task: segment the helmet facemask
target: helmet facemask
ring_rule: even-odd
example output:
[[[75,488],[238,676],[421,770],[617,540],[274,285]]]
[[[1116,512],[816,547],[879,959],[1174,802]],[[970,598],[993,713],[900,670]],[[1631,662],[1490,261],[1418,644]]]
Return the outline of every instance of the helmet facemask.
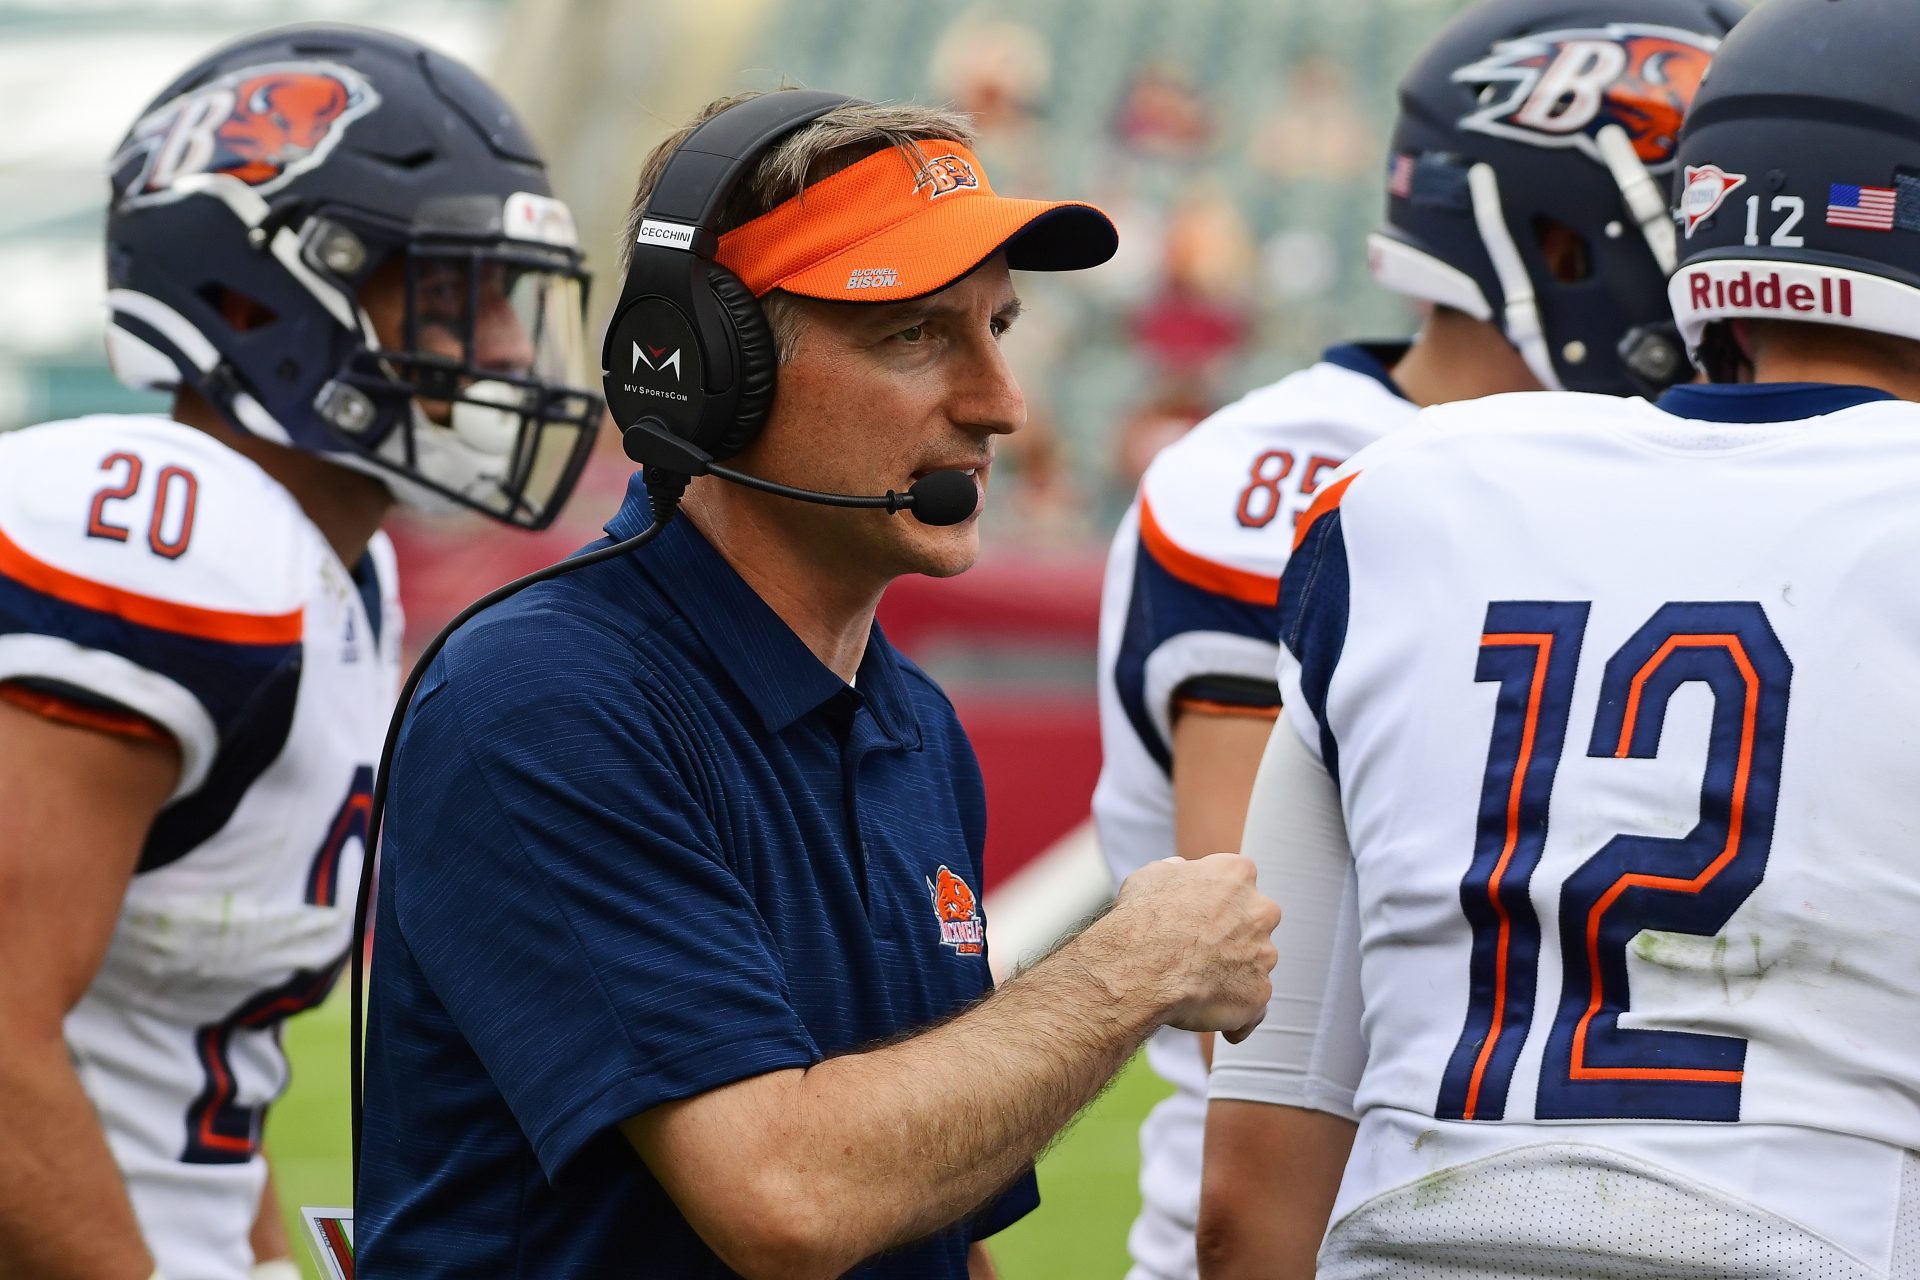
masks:
[[[403,503],[417,510],[445,512],[468,507],[522,528],[542,529],[555,517],[589,455],[602,410],[587,375],[584,314],[586,278],[569,252],[523,245],[418,239],[371,274],[361,291],[367,324],[381,344],[357,351],[318,399],[320,413],[351,448],[336,459],[381,476]]]

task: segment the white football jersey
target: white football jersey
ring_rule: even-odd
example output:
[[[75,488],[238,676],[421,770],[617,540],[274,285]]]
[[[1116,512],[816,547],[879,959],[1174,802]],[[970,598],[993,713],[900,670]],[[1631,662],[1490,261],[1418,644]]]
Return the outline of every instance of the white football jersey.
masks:
[[[1682,387],[1660,402],[1532,393],[1435,408],[1325,485],[1283,587],[1281,683],[1289,719],[1337,780],[1357,879],[1358,1017],[1368,1051],[1353,1102],[1361,1125],[1321,1260],[1322,1276],[1920,1276],[1920,860],[1910,795],[1920,764],[1920,407],[1850,387]]]
[[[1394,388],[1387,369],[1405,348],[1335,347],[1321,362],[1224,407],[1157,456],[1115,538],[1104,581],[1098,658],[1103,767],[1092,805],[1100,844],[1117,884],[1139,867],[1175,852],[1170,761],[1171,726],[1177,704],[1276,707],[1277,591],[1299,520],[1318,490],[1349,455],[1414,419],[1417,409]],[[1143,1214],[1129,1237],[1138,1278],[1195,1275],[1193,1230],[1198,1208],[1206,1075],[1196,1036],[1164,1028],[1148,1043],[1148,1062],[1177,1089],[1146,1121],[1142,1141]]]
[[[401,626],[390,543],[378,535],[357,572],[348,572],[290,494],[253,463],[202,432],[157,417],[99,416],[0,434],[0,683],[148,718],[178,741],[183,765],[179,785],[153,825],[101,970],[65,1028],[80,1080],[96,1107],[150,1247],[170,1280],[244,1280],[252,1261],[248,1240],[266,1170],[258,1150],[263,1112],[288,1081],[278,1024],[324,997],[346,957],[375,765],[397,688]]]

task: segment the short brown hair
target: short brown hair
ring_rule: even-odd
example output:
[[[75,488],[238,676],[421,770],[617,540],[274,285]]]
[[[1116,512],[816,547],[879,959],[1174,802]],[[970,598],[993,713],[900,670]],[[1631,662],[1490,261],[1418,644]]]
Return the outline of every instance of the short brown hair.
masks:
[[[854,102],[834,109],[787,136],[765,152],[737,185],[714,230],[717,234],[730,231],[768,212],[818,182],[889,146],[899,149],[918,168],[928,161],[918,144],[923,141],[950,140],[971,146],[976,133],[967,114],[914,104],[877,104]],[[643,165],[629,213],[621,255],[622,270],[628,266],[646,207],[669,158],[697,127],[728,108],[762,95],[758,90],[716,99],[655,147]],[[790,356],[801,333],[801,313],[794,297],[776,289],[761,298],[783,364]]]

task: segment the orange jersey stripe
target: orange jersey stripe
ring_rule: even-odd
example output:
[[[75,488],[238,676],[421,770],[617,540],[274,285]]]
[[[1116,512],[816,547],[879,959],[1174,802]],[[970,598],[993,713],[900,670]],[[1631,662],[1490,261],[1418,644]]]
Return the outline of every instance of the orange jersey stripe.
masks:
[[[1361,473],[1356,471],[1320,492],[1298,522],[1296,526],[1292,550],[1297,552],[1313,526],[1321,517],[1339,506],[1348,487]]]
[[[172,735],[141,714],[92,706],[12,682],[0,682],[0,700],[56,722],[142,741],[173,742]]]
[[[1486,887],[1489,902],[1498,919],[1495,983],[1490,1029],[1474,1065],[1461,1118],[1475,1120],[1483,1078],[1504,1030],[1512,923],[1499,891],[1520,839],[1520,815],[1526,776],[1531,765],[1554,637],[1549,633],[1488,634],[1482,637],[1482,648],[1529,646],[1535,649],[1535,660],[1526,713],[1526,720],[1508,796],[1506,830],[1502,851]]]
[[[1271,721],[1276,719],[1282,709],[1278,706],[1258,706],[1223,702],[1201,698],[1175,697],[1174,706],[1178,712],[1195,712],[1208,715],[1255,718]]]
[[[1269,607],[1277,604],[1279,580],[1232,567],[1197,555],[1178,546],[1159,526],[1148,503],[1143,498],[1140,510],[1140,533],[1143,544],[1156,563],[1175,577],[1192,586],[1245,603]]]
[[[226,611],[176,603],[97,582],[37,559],[0,533],[0,574],[48,596],[158,630],[203,639],[242,644],[296,644],[303,636],[303,612],[299,608],[284,614],[252,614]]]

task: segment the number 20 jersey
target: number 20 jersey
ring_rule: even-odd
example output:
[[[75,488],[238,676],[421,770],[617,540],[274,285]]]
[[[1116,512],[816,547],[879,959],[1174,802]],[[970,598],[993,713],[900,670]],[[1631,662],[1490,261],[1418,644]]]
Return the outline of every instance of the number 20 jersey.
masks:
[[[400,624],[390,545],[378,535],[357,572],[349,573],[289,493],[250,461],[202,432],[157,417],[99,416],[0,434],[0,680],[17,699],[45,698],[122,717],[130,711],[174,738],[183,764],[179,784],[152,826],[98,976],[65,1023],[69,1050],[124,1176],[148,1245],[172,1280],[242,1280],[251,1264],[247,1241],[266,1171],[258,1152],[262,1115],[288,1079],[279,1023],[324,997],[348,948],[373,770],[397,686]]]
[[[1368,1051],[1355,1102],[1361,1125],[1322,1258],[1323,1276],[1376,1275],[1391,1257],[1424,1262],[1401,1276],[1447,1275],[1464,1258],[1482,1275],[1586,1274],[1832,1276],[1920,1275],[1920,856],[1920,408],[1849,387],[1678,388],[1661,402],[1533,393],[1445,407],[1352,461],[1310,512],[1281,594],[1282,687],[1290,721],[1337,780],[1357,874],[1360,1023]]]

